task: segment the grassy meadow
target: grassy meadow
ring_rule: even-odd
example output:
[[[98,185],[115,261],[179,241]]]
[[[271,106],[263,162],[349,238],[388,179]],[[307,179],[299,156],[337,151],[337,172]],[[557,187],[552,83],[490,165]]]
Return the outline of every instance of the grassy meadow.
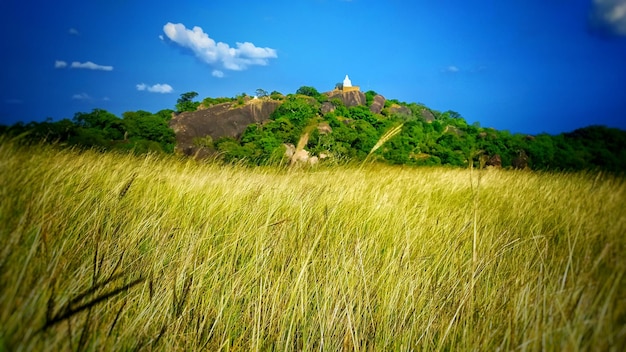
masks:
[[[543,173],[523,171],[395,167],[375,164],[305,168],[253,168],[153,155],[138,156],[37,146],[23,147],[4,139],[0,147],[0,350],[24,351],[93,350],[153,350],[176,351],[205,350],[357,350],[530,350],[626,350],[626,179],[600,173]]]

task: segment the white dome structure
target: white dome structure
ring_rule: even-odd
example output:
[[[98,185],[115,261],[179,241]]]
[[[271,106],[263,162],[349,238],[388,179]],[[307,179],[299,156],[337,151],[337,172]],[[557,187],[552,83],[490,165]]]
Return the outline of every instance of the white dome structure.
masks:
[[[352,85],[351,81],[348,76],[349,75],[346,75],[344,81],[343,80],[343,85],[344,89],[346,87],[352,87]]]

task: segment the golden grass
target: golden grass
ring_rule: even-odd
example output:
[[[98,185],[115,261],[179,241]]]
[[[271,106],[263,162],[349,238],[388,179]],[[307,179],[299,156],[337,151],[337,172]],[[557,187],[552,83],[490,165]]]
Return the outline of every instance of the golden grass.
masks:
[[[480,174],[480,182],[464,169],[391,167],[373,164],[309,169],[249,168],[150,155],[140,157],[56,149],[43,146],[19,147],[7,140],[0,143],[0,350],[253,350],[623,350],[626,346],[625,180],[596,172],[567,174],[493,170],[472,171]]]

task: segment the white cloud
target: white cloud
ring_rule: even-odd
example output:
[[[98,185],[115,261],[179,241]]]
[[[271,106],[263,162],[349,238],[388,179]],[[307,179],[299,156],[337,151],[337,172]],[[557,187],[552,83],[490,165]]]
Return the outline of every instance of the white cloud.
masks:
[[[65,68],[67,66],[67,62],[59,60],[56,60],[54,66],[56,68]]]
[[[224,75],[223,71],[219,70],[213,70],[212,72],[212,76],[219,78],[223,78],[224,76]]]
[[[145,83],[141,83],[136,85],[137,90],[142,91],[143,91],[147,90],[148,92],[159,93],[170,93],[174,90],[173,89],[169,84],[157,84],[150,86],[146,85]]]
[[[78,30],[74,28],[70,28],[68,31],[69,34],[79,36],[77,35],[81,35],[80,34]]]
[[[87,69],[94,70],[111,71],[113,70],[113,66],[109,66],[99,65],[94,63],[90,61],[84,62],[86,63],[82,63],[75,61],[71,64],[72,69],[73,68]]]
[[[159,39],[163,41],[164,39],[163,35],[159,35],[159,37],[158,35]]]
[[[592,9],[590,15],[590,22],[593,27],[603,33],[621,36],[626,36],[626,0],[593,0]]]
[[[83,92],[83,93],[74,94],[72,97],[72,99],[77,100],[91,100],[91,98],[88,94]]]
[[[460,70],[457,66],[452,65],[448,66],[445,70],[445,72],[454,73],[456,73],[460,71]]]
[[[163,26],[163,30],[168,39],[182,47],[189,49],[201,60],[209,64],[219,64],[225,69],[238,71],[244,70],[253,65],[267,65],[270,58],[277,58],[276,50],[268,47],[263,48],[257,47],[252,43],[248,42],[236,42],[236,48],[231,48],[228,44],[221,42],[217,42],[208,36],[201,27],[195,26],[191,29],[187,29],[182,23],[174,24],[169,22]]]

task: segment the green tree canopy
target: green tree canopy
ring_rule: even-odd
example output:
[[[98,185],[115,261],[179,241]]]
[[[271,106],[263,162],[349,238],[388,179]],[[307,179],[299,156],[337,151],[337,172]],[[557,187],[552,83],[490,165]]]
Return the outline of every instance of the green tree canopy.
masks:
[[[309,86],[301,86],[296,92],[296,94],[300,94],[305,95],[312,97],[317,97],[321,94],[313,87]]]
[[[198,93],[194,91],[183,93],[177,101],[176,107],[178,114],[187,111],[195,111],[200,103],[198,102],[194,102],[193,99],[197,97]]]

